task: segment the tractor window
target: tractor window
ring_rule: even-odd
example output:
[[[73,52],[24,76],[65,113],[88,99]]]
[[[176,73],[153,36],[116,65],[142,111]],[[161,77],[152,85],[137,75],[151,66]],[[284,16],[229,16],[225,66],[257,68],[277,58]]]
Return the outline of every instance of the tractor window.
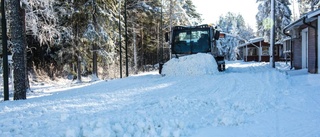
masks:
[[[187,32],[182,32],[178,33],[175,37],[174,42],[185,41],[188,39],[187,36]]]
[[[202,53],[209,52],[210,50],[210,44],[209,40],[210,42],[208,31],[204,30],[198,30],[196,31],[192,31],[192,35],[195,43],[194,44],[192,50],[195,53],[200,53],[198,52]]]
[[[209,30],[205,29],[200,30],[196,29],[191,29],[189,30],[182,30],[176,31],[173,33],[172,50],[173,54],[190,54],[201,53],[205,53],[210,51],[210,47]]]
[[[190,32],[186,31],[178,31],[174,33],[173,36],[174,40],[173,38],[172,52],[175,54],[189,54],[191,52],[190,39]]]

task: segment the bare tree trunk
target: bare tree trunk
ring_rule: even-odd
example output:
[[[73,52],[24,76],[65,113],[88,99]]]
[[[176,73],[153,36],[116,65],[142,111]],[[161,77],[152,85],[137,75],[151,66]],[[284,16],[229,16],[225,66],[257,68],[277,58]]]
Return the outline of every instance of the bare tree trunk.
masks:
[[[27,77],[26,72],[26,35],[24,29],[24,12],[25,12],[20,6],[20,0],[10,0],[9,3],[11,11],[10,13],[11,21],[10,25],[11,35],[11,40],[13,44],[13,51],[12,49],[13,55],[13,61],[14,81],[14,100],[26,99],[26,91],[27,87],[26,80]]]
[[[143,28],[142,27],[140,31],[141,35],[141,49],[142,51],[141,62],[143,69],[143,71],[145,71],[144,66],[145,68],[145,52],[143,40],[144,40]]]
[[[97,77],[98,77],[97,66],[97,56],[96,49],[97,51],[96,46],[94,42],[92,46],[93,52],[93,75]]]
[[[26,67],[25,71],[26,73],[25,72],[26,80],[25,82],[26,86],[26,92],[30,92],[28,91],[32,92],[31,91],[29,80],[28,74],[27,63],[27,56],[26,58],[27,54],[25,49],[25,57]],[[26,33],[26,23],[25,16],[26,14],[25,9],[21,9],[21,13],[23,20],[22,19],[23,23],[23,30],[24,34],[27,34]],[[25,39],[24,41],[26,49],[27,47],[26,35],[25,35]]]
[[[137,65],[138,67],[137,60],[137,54],[136,39],[136,35],[135,26],[133,23],[133,50],[134,54],[133,52],[134,58],[134,73],[137,74],[138,72],[138,70]]]
[[[134,70],[134,74],[137,74],[138,72],[138,70],[137,65],[138,67],[137,60],[137,54],[136,39],[136,33],[135,24],[133,18],[133,16],[131,16],[132,28],[133,42],[132,41],[133,47],[133,60],[134,64],[133,68]]]
[[[77,67],[77,82],[81,82],[81,58],[79,49],[79,45],[78,30],[78,22],[76,25],[76,39],[75,43],[76,41],[76,47],[77,45],[76,49],[76,53]]]
[[[97,56],[96,49],[97,51],[95,43],[93,42],[92,48],[93,52],[93,75],[97,77],[98,77],[97,66]],[[96,2],[97,1],[93,0],[94,11],[93,15],[93,19],[94,27],[97,28],[98,28],[97,25],[96,14],[95,16],[96,12]]]

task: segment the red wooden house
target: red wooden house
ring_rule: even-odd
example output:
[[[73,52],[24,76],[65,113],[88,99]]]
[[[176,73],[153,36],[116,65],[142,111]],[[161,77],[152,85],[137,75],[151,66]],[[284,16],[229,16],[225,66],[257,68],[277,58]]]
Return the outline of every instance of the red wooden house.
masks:
[[[257,38],[251,39],[247,42],[243,44],[238,46],[239,54],[239,59],[241,59],[247,62],[248,61],[249,61],[270,62],[270,45],[269,43],[264,41],[264,38],[260,37]],[[275,61],[278,61],[283,59],[284,58],[283,54],[283,50],[282,43],[276,43],[275,46],[274,51],[275,49]]]

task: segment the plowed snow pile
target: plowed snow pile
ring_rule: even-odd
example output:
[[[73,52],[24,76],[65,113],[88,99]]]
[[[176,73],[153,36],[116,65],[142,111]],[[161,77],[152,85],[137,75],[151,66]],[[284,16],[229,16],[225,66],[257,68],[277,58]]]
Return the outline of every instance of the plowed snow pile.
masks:
[[[198,53],[198,54],[183,56],[178,58],[174,58],[165,63],[163,67],[162,74],[164,74],[167,76],[175,76],[194,75],[210,75],[215,74],[219,72],[217,68],[217,64],[213,56],[209,54],[202,53]]]

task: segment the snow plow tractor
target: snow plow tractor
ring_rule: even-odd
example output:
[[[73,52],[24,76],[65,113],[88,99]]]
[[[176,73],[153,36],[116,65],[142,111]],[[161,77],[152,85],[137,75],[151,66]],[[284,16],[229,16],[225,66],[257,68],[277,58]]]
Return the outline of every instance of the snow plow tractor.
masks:
[[[215,59],[217,63],[218,68],[216,68],[220,71],[224,71],[225,69],[225,65],[224,56],[219,55],[218,49],[216,45],[216,42],[219,38],[224,36],[225,35],[219,32],[221,31],[215,30],[217,29],[210,25],[200,25],[198,26],[174,26],[171,31],[170,33],[166,33],[165,37],[166,41],[170,43],[171,47],[171,58],[178,58],[182,56],[200,53],[210,53]],[[161,66],[160,69],[162,69]]]

